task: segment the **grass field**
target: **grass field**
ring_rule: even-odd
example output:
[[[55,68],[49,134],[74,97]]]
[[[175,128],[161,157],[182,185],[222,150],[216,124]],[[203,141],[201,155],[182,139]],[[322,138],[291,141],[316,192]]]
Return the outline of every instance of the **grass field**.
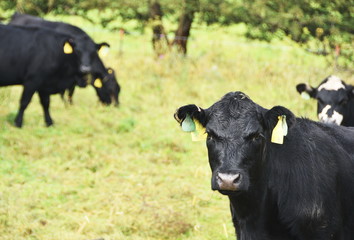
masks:
[[[322,57],[314,56],[285,41],[268,44],[244,39],[238,27],[221,28],[200,26],[193,29],[187,59],[172,55],[158,60],[154,58],[150,41],[151,34],[148,30],[144,35],[132,34],[124,36],[122,48],[123,54],[119,55],[119,32],[109,32],[72,17],[63,19],[74,22],[85,29],[97,42],[106,41],[112,45],[110,54],[103,58],[106,65],[115,69],[122,88],[119,108],[101,106],[92,88],[76,89],[73,106],[65,107],[58,94],[51,97],[51,113],[55,123],[54,127],[46,128],[38,98],[36,95],[25,113],[24,128],[16,129],[12,123],[17,112],[21,86],[0,88],[0,235],[2,240],[36,239],[41,240],[82,240],[103,238],[107,240],[174,239],[189,240],[235,239],[234,230],[231,222],[227,198],[210,190],[210,172],[204,143],[191,141],[189,135],[182,132],[172,117],[177,107],[185,104],[194,103],[202,107],[208,107],[229,91],[241,90],[262,106],[269,108],[275,105],[282,105],[290,109],[297,115],[315,119],[316,102],[312,100],[306,102],[296,93],[295,84],[302,82],[308,82],[315,86],[328,75],[335,73],[350,83],[354,83],[354,77],[341,72],[334,73]]]

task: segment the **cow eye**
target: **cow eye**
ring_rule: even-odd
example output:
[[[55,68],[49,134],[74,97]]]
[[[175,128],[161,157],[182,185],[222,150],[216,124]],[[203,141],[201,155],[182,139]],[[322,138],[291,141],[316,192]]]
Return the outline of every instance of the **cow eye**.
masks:
[[[253,133],[251,134],[247,137],[247,138],[253,141],[257,141],[265,137],[264,136],[262,133]]]
[[[216,140],[218,138],[213,132],[207,131],[207,140],[211,141],[212,140]]]

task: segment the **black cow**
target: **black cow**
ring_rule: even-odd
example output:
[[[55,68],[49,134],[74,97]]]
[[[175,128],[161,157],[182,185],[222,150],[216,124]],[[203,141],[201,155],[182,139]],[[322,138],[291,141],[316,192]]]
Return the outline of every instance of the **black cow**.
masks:
[[[94,78],[93,85],[99,98],[101,102],[107,105],[114,104],[115,106],[119,106],[119,101],[118,96],[120,92],[120,86],[117,81],[115,74],[115,71],[111,68],[107,68],[107,73],[106,77],[101,80],[101,79],[95,79]]]
[[[325,123],[329,123],[346,126],[354,126],[354,87],[347,84],[339,78],[333,75],[326,78],[321,82],[317,88],[312,88],[309,84],[301,83],[296,86],[297,91],[305,98],[315,98],[318,102],[317,113],[320,121]]]
[[[23,85],[23,91],[20,102],[20,108],[15,120],[15,124],[18,128],[22,126],[24,112],[31,100],[34,93],[38,92],[44,112],[45,121],[48,127],[54,123],[49,115],[50,94],[59,93],[71,87],[76,84],[76,76],[79,76],[78,70],[79,60],[75,52],[74,42],[70,36],[39,28],[27,28],[15,26],[4,25],[0,25],[0,86],[19,85]],[[69,52],[64,53],[64,47],[69,48]]]
[[[61,22],[48,21],[41,18],[25,14],[16,13],[11,17],[10,25],[37,27],[47,28],[56,32],[67,34],[71,36],[75,40],[76,46],[76,51],[80,58],[80,69],[81,73],[91,73],[95,79],[110,79],[111,77],[107,71],[97,52],[104,46],[109,47],[109,44],[105,42],[98,44],[95,43],[84,31],[77,27],[67,23]],[[103,87],[108,91],[100,91],[99,100],[105,104],[111,103],[106,99],[111,99],[110,93],[116,92],[116,88],[115,84],[108,84]],[[70,100],[70,94],[72,98],[74,87],[69,91],[69,102]],[[118,100],[118,95],[114,97]],[[109,89],[109,87],[113,87]]]
[[[104,46],[109,46],[109,44],[105,43],[96,44],[83,30],[73,25],[62,22],[48,21],[41,18],[30,15],[25,14],[15,13],[12,17],[9,25],[23,26],[36,27],[46,28],[56,32],[66,34],[72,37],[76,44],[76,51],[80,59],[80,71],[83,73],[88,73],[99,74],[101,78],[105,78],[106,74],[105,68],[102,62],[97,53],[100,48]]]
[[[205,127],[207,138],[206,142],[212,175],[211,185],[213,189],[229,197],[233,222],[235,227],[238,240],[353,240],[354,238],[354,129],[333,125],[329,125],[301,118],[295,118],[292,112],[282,106],[276,106],[269,110],[262,107],[253,102],[248,96],[240,92],[233,92],[227,94],[220,100],[207,109],[203,109],[194,105],[187,105],[179,108],[175,114],[175,119],[181,123],[185,131],[194,131],[195,127],[191,122],[198,123]]]
[[[106,105],[110,105],[111,103],[117,106],[119,105],[119,101],[118,97],[120,92],[120,86],[117,81],[115,74],[115,71],[111,68],[107,68],[107,74],[105,78],[101,79],[98,76],[96,79],[94,74],[93,77],[93,81],[92,79],[91,84],[95,89],[97,95],[102,103]],[[75,87],[74,85],[72,88],[68,89],[68,101],[71,105],[72,103],[72,98],[74,93]],[[64,102],[66,103],[66,101],[64,95],[64,91],[63,93],[62,91],[61,96]],[[82,80],[85,81],[87,80]]]

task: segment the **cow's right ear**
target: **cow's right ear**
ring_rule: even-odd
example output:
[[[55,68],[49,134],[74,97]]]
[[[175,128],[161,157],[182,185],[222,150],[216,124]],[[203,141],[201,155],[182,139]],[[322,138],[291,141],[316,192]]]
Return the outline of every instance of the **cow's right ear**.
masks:
[[[175,120],[182,125],[183,121],[185,120],[187,116],[192,117],[190,118],[197,120],[204,128],[206,124],[205,115],[205,110],[193,104],[189,104],[191,105],[186,105],[179,108],[177,110],[174,115]]]
[[[192,137],[192,141],[200,141],[205,140],[207,135],[205,129],[206,122],[205,111],[201,108],[193,104],[189,104],[191,105],[186,105],[179,108],[174,115],[175,120],[181,125],[183,131],[188,132],[190,132]]]
[[[301,94],[302,98],[303,98],[307,100],[311,97],[312,98],[316,98],[316,96],[317,90],[309,85],[310,84],[303,83],[296,85],[296,88],[299,94]]]
[[[74,48],[75,44],[73,40],[71,39],[67,39],[63,44],[63,52],[66,54],[72,54],[74,52]]]

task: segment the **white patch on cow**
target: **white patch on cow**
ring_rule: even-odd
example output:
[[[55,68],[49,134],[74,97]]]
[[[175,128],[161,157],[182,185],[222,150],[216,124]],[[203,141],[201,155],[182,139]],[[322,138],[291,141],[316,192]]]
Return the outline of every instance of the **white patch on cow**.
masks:
[[[335,111],[334,111],[332,116],[331,119],[333,119],[336,124],[339,125],[342,123],[343,119],[343,115]]]
[[[321,113],[318,114],[318,118],[319,118],[321,122],[327,122],[328,118],[329,118],[327,114],[328,110],[332,107],[330,105],[326,105],[322,110]]]
[[[321,84],[318,88],[318,91],[321,91],[322,89],[327,90],[333,90],[335,91],[341,89],[345,89],[345,87],[340,78],[336,76],[330,76],[325,83]]]
[[[326,105],[326,106],[318,115],[319,120],[324,123],[328,123],[340,125],[343,120],[343,115],[337,112],[338,111],[333,111],[333,113],[331,117],[329,117],[327,113],[328,111],[331,107],[330,105]]]

